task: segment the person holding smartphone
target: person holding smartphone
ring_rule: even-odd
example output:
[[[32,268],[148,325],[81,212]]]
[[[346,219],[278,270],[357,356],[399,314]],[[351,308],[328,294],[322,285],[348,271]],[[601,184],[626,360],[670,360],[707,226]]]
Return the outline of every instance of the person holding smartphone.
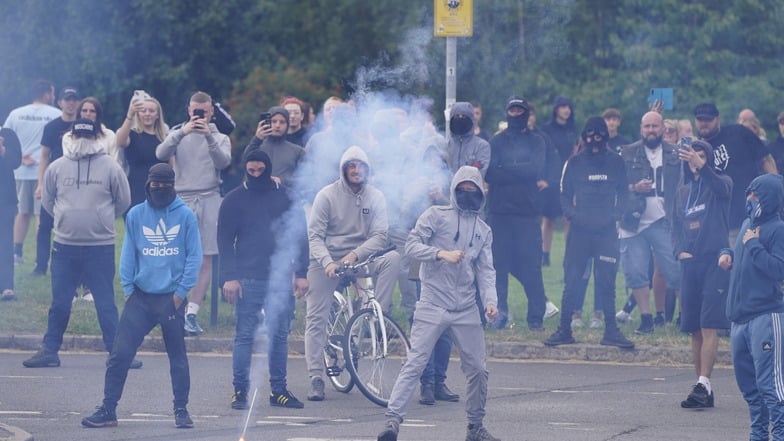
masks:
[[[289,112],[283,107],[275,106],[260,115],[259,121],[255,135],[245,150],[244,157],[256,150],[261,150],[269,156],[272,162],[271,179],[278,185],[288,189],[292,189],[294,173],[305,152],[305,149],[286,140],[289,124]]]
[[[159,160],[166,161],[174,158],[174,169],[176,174],[175,187],[177,194],[196,215],[201,235],[203,258],[197,282],[191,293],[191,297],[186,310],[185,330],[192,335],[200,335],[203,331],[197,321],[197,314],[208,289],[212,272],[212,257],[218,254],[217,235],[218,213],[222,199],[220,190],[221,180],[221,171],[231,164],[231,146],[229,138],[220,132],[215,124],[210,123],[214,110],[212,98],[204,92],[196,92],[191,96],[188,108],[189,120],[180,126],[172,129],[161,144],[156,147],[156,155]]]

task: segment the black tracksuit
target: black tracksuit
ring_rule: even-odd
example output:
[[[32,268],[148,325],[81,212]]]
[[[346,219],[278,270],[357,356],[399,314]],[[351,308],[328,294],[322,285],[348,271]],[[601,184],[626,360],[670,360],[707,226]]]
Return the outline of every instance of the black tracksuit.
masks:
[[[584,149],[569,159],[565,165],[561,183],[561,203],[564,216],[571,223],[566,242],[564,265],[564,291],[561,311],[579,311],[582,305],[576,304],[584,287],[583,275],[588,262],[593,258],[596,295],[600,298],[605,320],[606,330],[615,328],[615,281],[620,255],[616,223],[622,216],[628,196],[628,184],[624,162],[620,156],[605,147],[597,153]],[[571,325],[571,313],[561,313],[561,329],[569,329]]]

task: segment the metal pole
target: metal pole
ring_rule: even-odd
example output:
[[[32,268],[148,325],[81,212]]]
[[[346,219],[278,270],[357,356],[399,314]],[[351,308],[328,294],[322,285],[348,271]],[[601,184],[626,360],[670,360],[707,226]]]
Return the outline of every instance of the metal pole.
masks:
[[[219,294],[218,290],[219,276],[219,255],[212,255],[212,266],[211,289],[211,306],[210,323],[211,327],[216,327],[218,320]]]
[[[456,37],[446,37],[446,96],[444,113],[446,124],[446,138],[449,139],[450,135],[450,131],[448,130],[449,118],[449,111],[451,107],[456,101],[456,86],[457,82],[456,73],[456,61],[457,57],[456,42]]]

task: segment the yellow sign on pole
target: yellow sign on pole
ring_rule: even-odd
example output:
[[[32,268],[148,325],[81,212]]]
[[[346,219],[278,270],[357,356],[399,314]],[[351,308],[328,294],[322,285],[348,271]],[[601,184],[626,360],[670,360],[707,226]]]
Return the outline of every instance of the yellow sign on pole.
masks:
[[[473,35],[473,0],[434,0],[434,35],[437,37],[469,37]]]

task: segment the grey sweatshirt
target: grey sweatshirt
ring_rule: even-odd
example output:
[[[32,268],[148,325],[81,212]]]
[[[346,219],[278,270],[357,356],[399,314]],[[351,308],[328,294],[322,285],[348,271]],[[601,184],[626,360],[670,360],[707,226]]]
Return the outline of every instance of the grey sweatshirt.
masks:
[[[128,181],[122,169],[114,159],[107,155],[101,141],[85,139],[73,139],[68,132],[63,138],[63,156],[52,163],[45,171],[42,193],[42,207],[54,217],[54,241],[66,245],[87,246],[110,245],[115,244],[115,218],[121,216],[130,205],[130,191]]]
[[[447,149],[449,160],[450,169],[454,173],[461,167],[466,165],[473,166],[479,169],[483,179],[490,163],[491,153],[491,148],[488,142],[478,136],[474,135],[473,129],[466,134],[461,136],[452,134],[448,142]],[[457,102],[450,108],[450,117],[461,114],[469,118],[474,122],[473,108],[471,104],[467,102]]]
[[[162,161],[167,161],[174,155],[175,185],[176,191],[179,193],[220,191],[220,171],[229,166],[231,162],[231,144],[229,138],[218,131],[216,125],[210,123],[210,135],[205,136],[200,133],[191,133],[186,135],[181,128],[170,131],[166,138],[156,149],[156,157]]]
[[[370,166],[367,155],[360,147],[352,146],[345,151],[340,161],[339,179],[320,190],[315,198],[308,222],[308,233],[311,262],[310,267],[320,266],[325,268],[328,264],[341,258],[353,251],[361,262],[371,254],[384,248],[387,242],[388,223],[385,198],[379,190],[369,185],[365,184],[359,192],[355,194],[346,183],[342,170],[345,163],[352,160],[359,160]]]
[[[497,305],[496,276],[492,256],[492,229],[478,216],[482,209],[471,211],[459,209],[455,200],[455,189],[461,182],[470,181],[482,189],[483,184],[479,169],[469,166],[462,166],[450,182],[450,206],[431,206],[420,217],[407,239],[405,250],[408,257],[421,261],[420,276],[422,283],[421,300],[452,311],[460,311],[475,306],[474,278],[478,284],[483,306]],[[466,256],[460,263],[454,264],[441,260],[436,260],[436,255],[439,250],[462,250]]]

